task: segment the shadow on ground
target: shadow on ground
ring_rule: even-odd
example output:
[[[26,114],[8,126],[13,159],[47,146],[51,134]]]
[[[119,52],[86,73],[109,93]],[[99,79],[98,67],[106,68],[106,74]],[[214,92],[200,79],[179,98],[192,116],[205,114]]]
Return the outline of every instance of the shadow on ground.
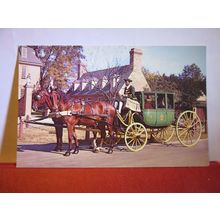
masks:
[[[64,152],[68,149],[68,144],[66,143],[63,144],[63,151],[59,152],[55,151],[54,150],[56,146],[56,144],[54,143],[50,143],[46,144],[21,144],[17,145],[17,152],[25,152],[27,150],[32,151],[49,152],[53,153],[60,154]],[[85,151],[91,151],[92,153],[93,148],[91,144],[87,141],[80,141],[80,145],[79,149]],[[120,150],[118,151],[125,150],[126,149],[117,148],[119,147],[114,147],[114,150]],[[109,148],[106,146],[104,146],[102,150],[102,151],[106,151],[104,150]]]

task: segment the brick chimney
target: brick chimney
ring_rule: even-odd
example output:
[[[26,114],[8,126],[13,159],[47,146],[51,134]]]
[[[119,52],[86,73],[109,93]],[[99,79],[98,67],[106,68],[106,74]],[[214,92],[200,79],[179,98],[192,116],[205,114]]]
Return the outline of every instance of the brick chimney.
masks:
[[[132,66],[133,70],[141,70],[142,66],[142,56],[143,54],[141,49],[133,48],[130,51],[130,65]]]
[[[78,81],[80,79],[83,74],[87,72],[86,66],[82,63],[79,63],[78,66],[77,79]]]

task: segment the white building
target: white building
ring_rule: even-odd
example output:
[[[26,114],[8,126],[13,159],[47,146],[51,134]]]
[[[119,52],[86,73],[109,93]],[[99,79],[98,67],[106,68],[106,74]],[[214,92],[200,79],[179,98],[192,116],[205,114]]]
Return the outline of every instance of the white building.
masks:
[[[23,46],[19,48],[18,55],[18,61],[19,65],[18,70],[18,99],[20,99],[24,94],[25,89],[25,85],[28,84],[33,86],[37,84],[36,83],[40,81],[40,69],[42,65],[41,61],[35,56],[35,53],[33,49],[29,47],[25,46]]]

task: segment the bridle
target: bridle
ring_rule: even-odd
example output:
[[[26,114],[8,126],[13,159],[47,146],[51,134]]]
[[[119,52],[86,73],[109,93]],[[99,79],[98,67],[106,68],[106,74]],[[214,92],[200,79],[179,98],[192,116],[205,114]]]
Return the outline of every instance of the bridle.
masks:
[[[61,99],[61,95],[56,91],[52,91],[50,94],[50,98],[52,105],[52,111],[54,112],[58,112],[59,110],[58,106],[59,106]]]
[[[38,110],[39,102],[40,102],[45,105],[46,104],[48,108],[52,111],[53,111],[53,104],[50,98],[50,94],[48,94],[48,92],[43,90],[41,91],[35,95],[33,97],[35,102],[34,103],[33,107],[36,107]]]

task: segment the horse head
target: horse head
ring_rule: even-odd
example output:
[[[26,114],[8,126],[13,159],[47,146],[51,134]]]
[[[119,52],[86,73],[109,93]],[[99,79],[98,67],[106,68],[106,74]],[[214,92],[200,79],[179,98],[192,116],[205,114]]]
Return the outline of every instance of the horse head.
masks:
[[[52,102],[50,98],[50,95],[47,90],[43,89],[39,89],[41,90],[34,91],[32,95],[32,107],[34,111],[39,111],[37,110],[44,108],[42,109],[46,109],[45,110],[49,108],[51,110],[53,110],[53,106]]]

